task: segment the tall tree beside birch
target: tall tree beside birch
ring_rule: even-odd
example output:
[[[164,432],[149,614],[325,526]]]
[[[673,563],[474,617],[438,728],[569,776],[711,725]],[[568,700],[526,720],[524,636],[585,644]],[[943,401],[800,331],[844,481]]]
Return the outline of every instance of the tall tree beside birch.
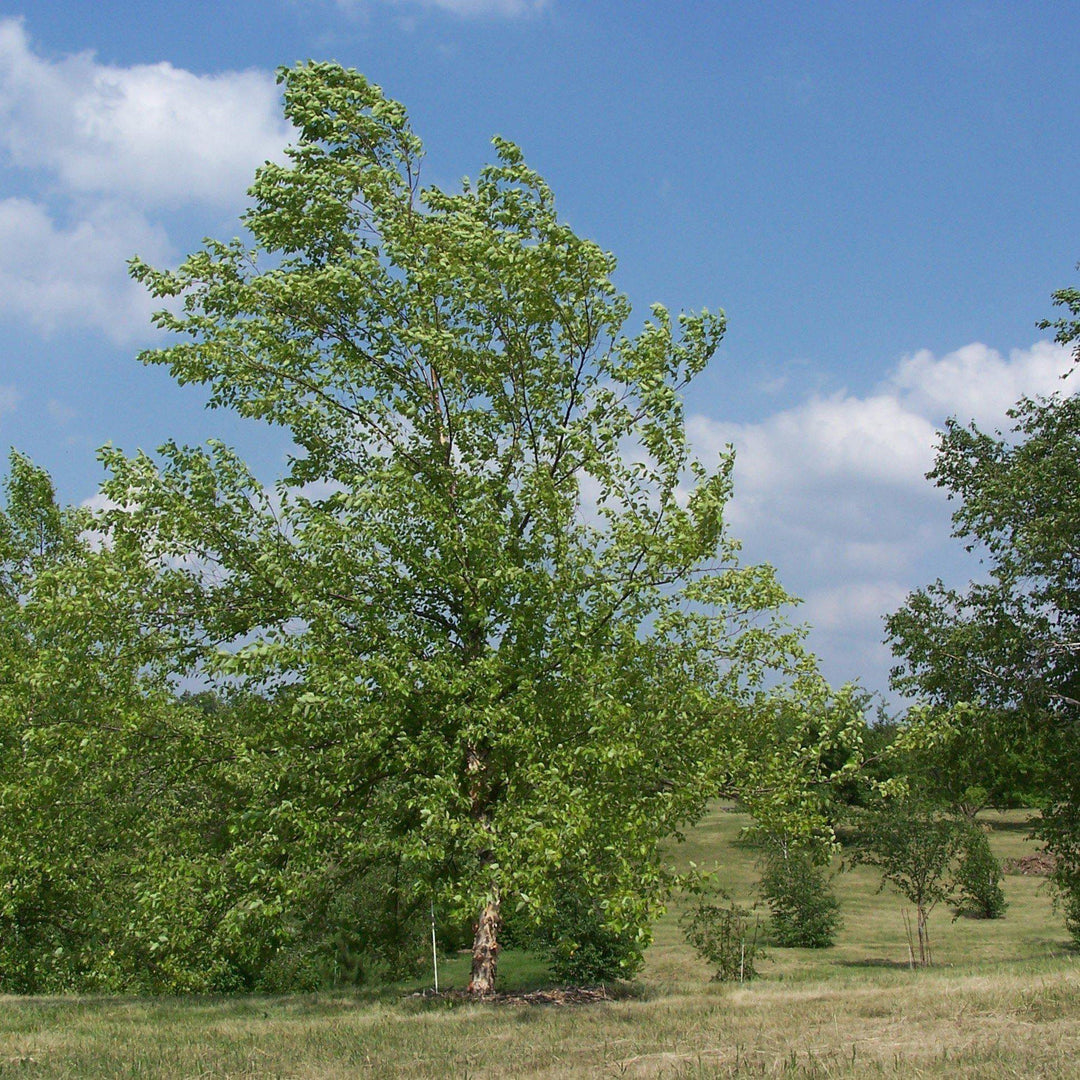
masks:
[[[987,767],[991,778],[1018,760],[1039,785],[1042,815],[1034,830],[1056,859],[1055,879],[1071,934],[1080,942],[1080,767],[1076,734],[1080,711],[1080,399],[1075,390],[1080,355],[1080,290],[1066,287],[1052,297],[1068,314],[1040,326],[1055,329],[1058,343],[1074,346],[1074,362],[1057,394],[1034,399],[1022,398],[1010,411],[1010,431],[989,433],[951,418],[940,435],[935,465],[927,476],[954,501],[953,535],[981,560],[981,578],[958,590],[946,587],[940,580],[910,594],[904,606],[885,621],[897,664],[892,676],[897,689],[921,698],[958,728],[967,744],[1002,748]]]

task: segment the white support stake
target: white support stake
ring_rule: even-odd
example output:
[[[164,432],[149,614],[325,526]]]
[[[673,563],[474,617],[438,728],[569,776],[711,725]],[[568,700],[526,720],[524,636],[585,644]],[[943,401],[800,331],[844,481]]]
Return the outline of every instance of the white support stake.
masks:
[[[436,941],[436,929],[434,907],[432,900],[431,907],[431,931],[434,983],[434,991],[437,995],[439,991],[438,972],[437,950]]]

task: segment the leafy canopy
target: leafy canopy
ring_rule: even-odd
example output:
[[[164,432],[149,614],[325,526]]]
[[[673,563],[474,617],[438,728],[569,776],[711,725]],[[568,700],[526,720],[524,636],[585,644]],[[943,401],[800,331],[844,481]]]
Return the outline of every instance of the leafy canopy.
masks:
[[[709,469],[691,454],[679,392],[706,366],[725,330],[721,313],[672,315],[656,306],[640,331],[628,332],[629,302],[612,286],[613,257],[560,222],[551,191],[510,142],[494,139],[497,160],[455,193],[421,185],[423,151],[403,108],[356,72],[311,62],[280,73],[287,116],[300,134],[286,161],[259,169],[244,222],[251,240],[211,241],[172,272],[133,262],[133,274],[172,306],[155,317],[177,342],[142,358],[209,390],[211,404],[286,429],[295,449],[272,492],[225,445],[162,447],[160,458],[107,451],[110,535],[160,569],[154,603],[172,605],[177,650],[187,671],[268,702],[260,750],[274,770],[260,842],[259,888],[282,889],[315,864],[355,865],[391,849],[445,910],[471,914],[498,897],[542,918],[567,872],[598,900],[610,928],[640,933],[666,887],[658,841],[697,816],[720,782],[737,729],[777,675],[813,667],[775,613],[788,599],[767,566],[741,566],[722,517],[731,488],[731,454]]]

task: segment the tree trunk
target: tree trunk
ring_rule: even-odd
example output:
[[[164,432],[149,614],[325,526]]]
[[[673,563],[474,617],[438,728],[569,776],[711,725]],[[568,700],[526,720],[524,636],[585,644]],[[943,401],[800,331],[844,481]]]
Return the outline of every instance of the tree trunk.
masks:
[[[917,925],[920,963],[921,967],[929,967],[932,963],[927,924],[927,914],[922,905],[917,905]]]
[[[495,993],[497,957],[499,947],[497,937],[501,922],[499,899],[497,895],[488,900],[481,910],[475,928],[472,955],[471,977],[468,987],[468,994],[478,997],[488,997]]]
[[[482,998],[491,996],[495,993],[498,946],[498,933],[501,926],[499,887],[493,885],[491,893],[481,909],[474,930],[471,976],[467,991],[472,996]],[[490,834],[491,827],[487,812],[487,751],[476,744],[466,747],[466,772],[468,779],[472,817],[482,831]],[[479,870],[484,870],[493,860],[492,851],[484,850],[478,853]]]

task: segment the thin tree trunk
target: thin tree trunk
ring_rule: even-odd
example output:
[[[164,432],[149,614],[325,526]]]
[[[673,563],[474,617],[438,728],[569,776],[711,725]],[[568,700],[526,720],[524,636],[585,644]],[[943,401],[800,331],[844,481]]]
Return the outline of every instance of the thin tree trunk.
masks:
[[[499,899],[497,895],[489,899],[480,912],[475,928],[472,955],[471,977],[468,987],[468,994],[478,997],[490,996],[495,993],[497,959],[499,947],[497,938],[501,920]]]
[[[920,904],[917,908],[917,925],[920,960],[920,966],[925,967],[932,966],[927,924],[927,915],[925,910]]]

